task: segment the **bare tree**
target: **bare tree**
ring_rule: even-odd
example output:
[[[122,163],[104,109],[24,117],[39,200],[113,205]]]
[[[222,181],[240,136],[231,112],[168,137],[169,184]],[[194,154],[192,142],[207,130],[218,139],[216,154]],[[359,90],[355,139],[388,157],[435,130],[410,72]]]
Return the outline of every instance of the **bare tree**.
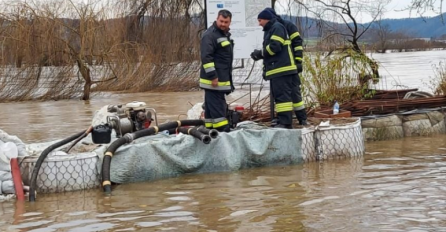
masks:
[[[197,15],[202,14],[202,0],[95,0],[82,3],[76,0],[68,0],[64,1],[54,0],[43,1],[35,0],[20,1],[14,0],[5,0],[0,3],[2,7],[0,11],[0,91],[0,100],[61,99],[81,96],[84,100],[89,99],[92,91],[118,91],[139,92],[153,90],[189,90],[197,87],[199,41],[197,37],[200,26]],[[129,54],[128,47],[132,49]]]
[[[389,38],[390,35],[392,31],[390,28],[391,27],[387,24],[383,25],[381,20],[380,20],[375,23],[376,25],[376,27],[374,29],[376,33],[375,34],[376,42],[375,44],[377,45],[376,50],[382,53],[385,53],[388,48]]]
[[[374,78],[379,78],[378,66],[377,62],[365,55],[360,46],[360,39],[370,28],[373,24],[374,21],[382,15],[385,6],[390,1],[386,0],[369,1],[353,0],[313,0],[309,1],[301,0],[295,0],[296,3],[304,7],[308,11],[315,15],[320,20],[323,33],[322,37],[322,41],[330,41],[338,44],[335,49],[340,51],[351,48],[351,49],[362,56],[366,60],[370,67]],[[357,19],[361,14],[370,14],[372,21],[367,24],[360,24]],[[339,41],[340,38],[349,43],[345,44]],[[331,18],[331,21],[326,20]]]
[[[412,13],[412,11],[416,11],[417,14],[423,17],[426,13],[432,11],[437,13],[442,16],[441,17],[444,22],[443,13],[443,9],[442,11],[444,1],[442,0],[412,0],[408,7],[406,8],[409,9]]]
[[[389,35],[389,39],[391,39],[392,43],[392,47],[393,49],[397,49],[400,53],[401,52],[407,48],[408,48],[407,42],[411,39],[411,37],[407,31],[398,31],[394,33],[392,33]]]

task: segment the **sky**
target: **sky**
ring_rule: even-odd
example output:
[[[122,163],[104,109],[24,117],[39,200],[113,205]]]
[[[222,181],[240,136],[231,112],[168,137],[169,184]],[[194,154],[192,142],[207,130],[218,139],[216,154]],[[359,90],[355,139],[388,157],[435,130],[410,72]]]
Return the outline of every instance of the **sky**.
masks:
[[[391,2],[385,6],[385,12],[381,19],[388,19],[409,18],[413,18],[420,17],[416,11],[403,10],[409,6],[412,0],[388,0]],[[276,5],[276,10],[279,12],[285,12],[290,13],[290,10],[288,2],[294,0],[278,0],[279,4]],[[363,12],[355,16],[356,20],[360,23],[366,23],[372,21],[372,17],[369,13]],[[422,15],[426,17],[437,16],[439,12],[428,11]],[[443,8],[442,12],[445,13],[446,11],[446,0],[444,0]],[[362,1],[372,5],[374,4],[373,0],[367,1]],[[297,8],[298,7],[294,7],[294,9],[290,9],[293,15]],[[440,0],[437,0],[437,10],[440,6]],[[328,20],[335,21],[337,20],[332,19]]]
[[[400,11],[409,5],[411,1],[412,0],[392,0],[390,4],[386,7],[387,11],[387,12],[384,16],[384,18],[405,18],[409,17],[413,18],[418,16],[414,10],[413,12],[407,11]],[[431,11],[424,13],[424,16],[436,16],[439,14],[438,13]],[[445,1],[442,8],[443,8],[443,13],[445,13],[446,11],[446,1]],[[439,10],[439,4],[437,4]]]
[[[407,10],[402,9],[407,8],[412,0],[389,0],[390,2],[386,7],[386,11],[382,18],[395,18],[393,19],[402,18],[410,18],[420,17],[415,10],[411,12]],[[276,11],[279,13],[287,13],[292,12],[292,14],[297,11],[295,5],[290,11],[288,2],[293,2],[293,0],[277,0],[279,4],[276,4]],[[355,17],[359,23],[366,23],[371,21],[372,17],[367,13],[360,13]],[[48,0],[0,0],[0,3],[9,2],[21,2],[25,1],[32,2],[43,2]],[[107,2],[111,0],[71,0],[74,2],[81,2],[85,3],[98,2]],[[439,13],[431,11],[423,14],[425,16],[435,16]],[[374,0],[357,0],[373,5]],[[443,8],[442,12],[445,13],[446,11],[446,0],[444,0]],[[440,0],[436,0],[437,4],[437,10],[439,7]],[[269,0],[263,0],[266,1],[271,1]],[[308,0],[306,1],[312,1]]]

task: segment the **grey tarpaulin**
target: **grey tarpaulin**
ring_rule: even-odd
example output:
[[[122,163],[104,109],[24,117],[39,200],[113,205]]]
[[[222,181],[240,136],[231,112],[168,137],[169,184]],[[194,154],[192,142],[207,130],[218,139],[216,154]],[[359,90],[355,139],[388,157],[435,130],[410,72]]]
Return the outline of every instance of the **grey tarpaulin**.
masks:
[[[267,130],[246,129],[221,134],[217,138],[207,145],[189,135],[170,136],[164,135],[152,136],[136,140],[130,145],[124,145],[118,149],[111,162],[111,181],[117,183],[123,183],[145,181],[177,176],[186,173],[201,173],[235,171],[244,168],[274,165],[287,165],[302,162],[302,139],[300,130],[271,129]],[[102,159],[105,148],[95,150]]]

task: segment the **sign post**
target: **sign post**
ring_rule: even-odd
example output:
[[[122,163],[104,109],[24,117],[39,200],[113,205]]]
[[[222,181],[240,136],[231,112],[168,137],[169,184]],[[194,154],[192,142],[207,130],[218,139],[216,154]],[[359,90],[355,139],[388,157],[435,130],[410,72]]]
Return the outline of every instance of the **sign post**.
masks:
[[[207,29],[217,19],[218,11],[224,9],[229,10],[232,14],[231,26],[230,27],[231,37],[234,41],[234,59],[241,59],[250,58],[251,52],[255,49],[262,49],[263,35],[262,27],[258,25],[257,16],[264,8],[271,7],[271,0],[205,0],[206,12]]]

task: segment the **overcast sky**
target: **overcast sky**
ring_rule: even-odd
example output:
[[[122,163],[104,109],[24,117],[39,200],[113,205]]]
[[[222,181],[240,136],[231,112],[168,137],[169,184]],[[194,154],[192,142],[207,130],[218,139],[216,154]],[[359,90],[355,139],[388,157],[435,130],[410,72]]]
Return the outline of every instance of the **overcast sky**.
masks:
[[[388,11],[385,15],[385,18],[400,18],[413,17],[417,17],[416,12],[412,12],[412,14],[411,15],[409,11],[401,11],[401,9],[403,9],[409,5],[411,1],[412,0],[392,0],[390,4],[386,7]],[[439,15],[435,12],[431,11],[425,14],[425,16],[434,16]],[[445,13],[446,11],[446,1],[443,6],[443,13]],[[440,4],[437,4],[438,10],[439,8]]]
[[[416,11],[403,10],[409,6],[412,0],[390,0],[390,3],[385,7],[386,9],[384,14],[382,18],[391,18],[395,19],[402,18],[414,18],[419,17],[419,13],[418,15]],[[287,11],[288,15],[290,11],[287,2],[294,0],[278,0],[279,4],[276,5],[276,11],[281,12]],[[373,19],[370,14],[366,12],[362,12],[364,13],[359,13],[356,17],[359,23],[365,23],[369,22]],[[422,15],[426,17],[433,16],[437,16],[438,12],[430,11],[425,13]],[[446,0],[445,1],[442,8],[443,8],[442,12],[446,14]],[[437,0],[437,5],[436,10],[438,11],[440,4],[440,0]],[[369,0],[367,4],[373,4],[373,0]],[[332,18],[328,20],[333,20]],[[293,12],[294,10],[290,10]]]
[[[383,18],[410,18],[420,17],[415,10],[411,12],[407,10],[403,11],[403,9],[407,8],[412,0],[390,0],[390,3],[386,7],[386,11],[383,16]],[[280,13],[285,13],[289,14],[290,10],[287,3],[295,0],[277,0],[279,4],[276,4],[276,10]],[[371,21],[372,17],[366,12],[360,13],[355,17],[359,23],[366,23]],[[86,3],[99,2],[106,2],[110,0],[71,0],[74,2],[82,2]],[[41,2],[46,0],[0,0],[0,2],[18,2],[22,1],[35,2]],[[438,15],[438,12],[429,11],[423,14],[425,16],[434,16]],[[442,13],[446,13],[446,0],[444,1]],[[366,0],[367,4],[373,5],[374,0]],[[297,7],[294,6],[294,9],[291,10],[292,14],[296,14],[297,10],[296,11]],[[440,5],[440,0],[436,0],[437,4],[436,10],[438,10]],[[333,18],[328,20],[334,20]],[[264,0],[269,1],[271,0]],[[306,1],[312,1],[308,0]]]

